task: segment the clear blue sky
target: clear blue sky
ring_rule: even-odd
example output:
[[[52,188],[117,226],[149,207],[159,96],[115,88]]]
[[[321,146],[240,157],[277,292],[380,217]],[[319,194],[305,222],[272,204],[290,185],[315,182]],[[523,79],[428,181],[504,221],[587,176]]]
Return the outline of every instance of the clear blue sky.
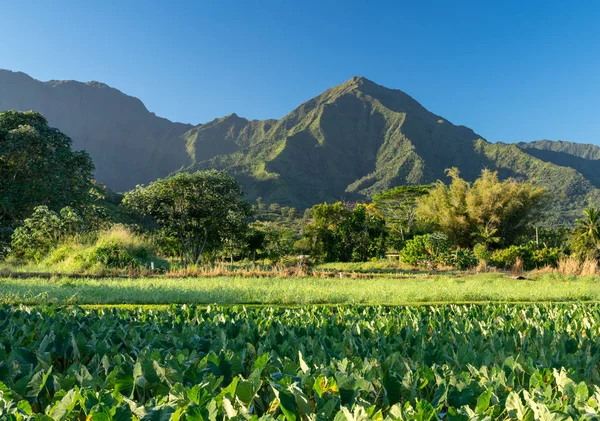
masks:
[[[407,92],[433,112],[471,128],[489,140],[507,142],[545,138],[600,143],[600,1],[521,0],[517,1],[321,1],[267,0],[211,1],[62,1],[2,2],[0,32],[0,68],[23,71],[40,80],[66,79],[102,81],[140,99],[156,114],[178,121],[201,123],[233,112],[251,119],[280,118],[304,101],[358,74],[378,83]]]

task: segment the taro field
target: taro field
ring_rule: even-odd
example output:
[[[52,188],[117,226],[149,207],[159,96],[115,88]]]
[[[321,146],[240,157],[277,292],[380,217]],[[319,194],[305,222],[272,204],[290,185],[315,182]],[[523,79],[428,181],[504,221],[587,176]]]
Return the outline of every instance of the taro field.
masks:
[[[286,420],[513,420],[550,421],[597,419],[600,412],[600,345],[598,339],[600,324],[600,306],[595,304],[395,306],[342,306],[282,308],[209,307],[175,306],[165,310],[141,309],[86,309],[75,307],[38,307],[6,306],[0,308],[0,419],[5,420]]]

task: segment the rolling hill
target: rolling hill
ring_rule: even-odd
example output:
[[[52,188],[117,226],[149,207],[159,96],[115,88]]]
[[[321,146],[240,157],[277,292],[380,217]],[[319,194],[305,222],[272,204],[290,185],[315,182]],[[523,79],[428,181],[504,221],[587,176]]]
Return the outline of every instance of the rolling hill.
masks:
[[[251,201],[261,196],[265,202],[305,208],[318,202],[344,200],[367,200],[378,192],[400,184],[422,184],[445,178],[444,169],[457,166],[465,178],[472,180],[485,168],[497,170],[501,176],[530,180],[546,187],[555,195],[552,205],[554,221],[574,218],[583,206],[600,201],[600,171],[600,148],[594,145],[547,141],[514,144],[490,143],[467,127],[454,125],[446,119],[430,112],[404,92],[383,87],[362,77],[355,77],[302,104],[280,120],[248,120],[234,114],[195,126],[169,122],[149,112],[140,101],[97,82],[39,82],[21,73],[0,71],[0,109],[36,110],[45,114],[50,123],[72,137],[76,148],[88,150],[97,167],[97,179],[115,190],[125,190],[176,171],[214,168],[227,170],[241,182]]]

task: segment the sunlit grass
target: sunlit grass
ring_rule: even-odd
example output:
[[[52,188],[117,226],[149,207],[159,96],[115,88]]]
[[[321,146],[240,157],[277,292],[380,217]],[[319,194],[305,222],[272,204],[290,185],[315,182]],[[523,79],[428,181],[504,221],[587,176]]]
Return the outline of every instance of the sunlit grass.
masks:
[[[207,304],[278,304],[283,305],[306,304],[407,304],[430,303],[497,302],[600,301],[600,277],[577,278],[551,274],[541,275],[531,280],[521,280],[511,279],[501,274],[467,275],[463,276],[422,274],[403,279],[377,278],[368,279],[334,278],[257,278],[235,277],[193,278],[150,278],[128,279],[117,278],[99,279],[80,278],[24,279],[8,278],[0,279],[0,302],[33,304],[180,304],[184,303]]]

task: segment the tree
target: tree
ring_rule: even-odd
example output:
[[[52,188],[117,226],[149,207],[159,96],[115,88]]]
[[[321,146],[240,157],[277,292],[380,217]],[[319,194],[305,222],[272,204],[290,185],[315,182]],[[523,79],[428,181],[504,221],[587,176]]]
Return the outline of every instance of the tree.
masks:
[[[593,207],[589,207],[583,211],[584,218],[576,220],[576,225],[572,232],[573,251],[581,257],[597,258],[600,247],[600,209]]]
[[[417,219],[416,215],[417,199],[427,194],[431,186],[426,185],[424,186],[398,186],[390,190],[378,194],[374,197],[373,202],[378,210],[382,212],[391,235],[398,237],[402,244],[414,230]]]
[[[305,235],[310,245],[310,253],[313,257],[327,262],[342,261],[364,261],[372,257],[377,257],[385,252],[387,233],[384,219],[373,205],[358,204],[352,211],[340,201],[334,204],[323,204],[315,205],[312,209],[313,222],[306,226]]]
[[[45,118],[39,113],[31,111],[27,112],[8,111],[0,113],[0,225],[13,226],[32,214],[35,207],[39,205],[47,206],[51,210],[57,211],[66,206],[78,207],[89,202],[91,198],[89,193],[93,186],[91,179],[94,167],[87,152],[72,152],[72,140],[57,129],[49,127]]]
[[[247,225],[246,219],[251,213],[251,205],[243,199],[243,193],[239,184],[224,171],[209,170],[192,173],[182,173],[150,183],[147,187],[137,186],[135,190],[127,193],[123,200],[124,206],[143,215],[151,216],[161,228],[178,239],[180,249],[179,252],[184,265],[197,264],[204,253],[216,253],[225,241],[244,236]]]
[[[472,184],[461,178],[457,169],[453,168],[446,171],[452,180],[449,187],[439,180],[427,195],[418,199],[416,215],[435,230],[445,233],[452,243],[465,247],[471,247],[484,235],[489,243],[495,242],[497,236],[501,245],[511,244],[528,224],[538,219],[546,205],[547,194],[544,189],[527,182],[521,182],[511,179],[500,181],[497,172],[483,170],[480,177]]]

